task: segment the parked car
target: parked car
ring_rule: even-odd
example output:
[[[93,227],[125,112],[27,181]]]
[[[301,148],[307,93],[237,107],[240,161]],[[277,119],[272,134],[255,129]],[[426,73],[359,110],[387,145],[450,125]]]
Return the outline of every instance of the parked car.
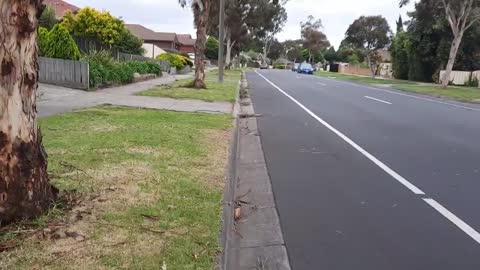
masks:
[[[297,72],[298,69],[300,65],[300,63],[295,63],[292,69],[292,71]]]
[[[311,64],[307,63],[302,63],[299,67],[297,71],[297,73],[304,74],[312,74],[314,73],[314,69]]]

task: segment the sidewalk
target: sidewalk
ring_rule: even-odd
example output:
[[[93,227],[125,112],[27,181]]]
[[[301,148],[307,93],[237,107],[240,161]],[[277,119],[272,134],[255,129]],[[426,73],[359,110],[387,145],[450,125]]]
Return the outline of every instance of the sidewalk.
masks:
[[[43,117],[55,114],[63,113],[85,108],[102,105],[110,105],[158,109],[188,112],[232,113],[232,104],[225,102],[207,102],[196,100],[186,100],[154,97],[134,96],[134,94],[151,88],[158,85],[169,84],[181,79],[191,77],[191,75],[166,75],[156,79],[123,86],[109,88],[91,92],[44,84],[39,84],[37,106],[39,116]]]

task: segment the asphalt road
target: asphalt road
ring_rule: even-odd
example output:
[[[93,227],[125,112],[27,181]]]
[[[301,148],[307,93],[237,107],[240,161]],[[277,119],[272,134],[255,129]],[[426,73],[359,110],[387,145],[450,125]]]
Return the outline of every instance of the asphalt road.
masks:
[[[248,72],[247,77],[256,113],[264,115],[258,118],[259,129],[292,269],[297,270],[417,270],[447,270],[480,269],[480,106],[465,104],[327,78],[297,74],[290,71],[268,71]]]

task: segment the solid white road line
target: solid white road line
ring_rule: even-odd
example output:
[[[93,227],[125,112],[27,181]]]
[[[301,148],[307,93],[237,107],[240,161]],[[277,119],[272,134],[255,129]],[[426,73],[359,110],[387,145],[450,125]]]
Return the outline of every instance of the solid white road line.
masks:
[[[479,233],[474,229],[459,218],[447,209],[433,199],[429,198],[424,198],[423,200],[432,207],[436,210],[453,223],[478,243],[480,244],[480,233]]]
[[[392,103],[379,99],[368,96],[364,96],[365,98],[373,100],[387,104],[392,105]]]
[[[323,86],[326,86],[326,84],[318,82],[316,83]]]
[[[311,116],[323,125],[329,129],[369,159],[375,164],[396,180],[412,191],[414,193],[418,195],[425,195],[425,193],[386,165],[361,147],[345,135],[336,129],[328,123],[319,117],[306,107],[294,98],[288,94],[261,74],[255,71],[257,74],[265,80],[276,89],[290,99]]]
[[[451,103],[445,102],[440,101],[427,98],[401,93],[394,91],[383,89],[372,87],[367,86],[359,84],[351,83],[339,80],[334,80],[337,82],[367,88],[373,90],[385,92],[397,95],[404,96],[412,98],[431,102],[446,105],[470,110],[475,111],[479,111],[480,113],[480,109],[475,108],[466,106],[459,105]],[[331,79],[335,77],[327,77],[329,78],[324,78],[326,79],[330,78]]]

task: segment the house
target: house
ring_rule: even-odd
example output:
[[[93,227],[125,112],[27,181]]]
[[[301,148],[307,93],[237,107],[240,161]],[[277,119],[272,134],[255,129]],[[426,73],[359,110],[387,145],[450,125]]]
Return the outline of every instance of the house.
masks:
[[[43,3],[45,6],[49,6],[53,8],[57,19],[61,19],[68,11],[73,12],[77,12],[80,8],[64,1],[60,0],[44,0]]]
[[[185,34],[180,34],[164,32],[156,32],[141,25],[137,24],[124,24],[130,32],[137,37],[143,40],[145,44],[151,44],[155,46],[164,50],[176,50],[182,53],[194,53],[195,43],[196,39],[192,39],[191,35]],[[156,54],[153,51],[152,54]]]
[[[178,50],[183,53],[194,53],[195,51],[195,47],[196,39],[193,39],[190,34],[178,34],[177,37],[179,45],[179,46]]]

